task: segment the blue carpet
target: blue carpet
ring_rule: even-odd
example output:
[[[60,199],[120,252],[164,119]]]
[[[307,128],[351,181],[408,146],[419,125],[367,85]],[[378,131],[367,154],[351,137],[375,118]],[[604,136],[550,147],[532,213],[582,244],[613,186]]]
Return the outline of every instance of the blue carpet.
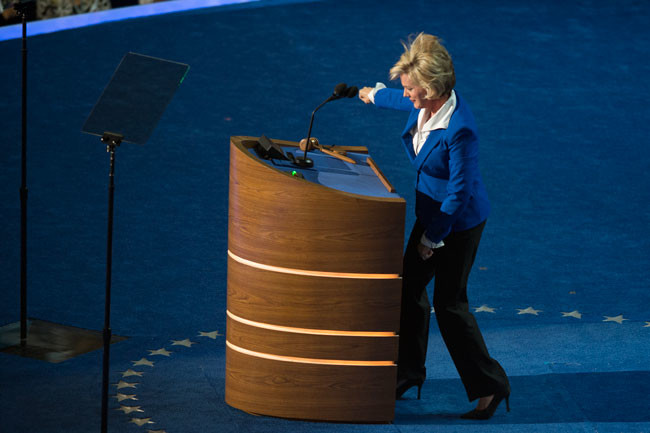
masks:
[[[147,145],[124,144],[117,150],[112,327],[115,333],[132,337],[111,348],[111,383],[138,383],[135,389],[110,389],[139,399],[121,402],[145,411],[124,415],[116,398],[111,398],[110,431],[223,432],[423,432],[650,432],[650,200],[648,128],[650,91],[650,4],[633,0],[525,3],[507,0],[452,2],[405,1],[379,5],[372,0],[328,1],[265,1],[127,20],[29,38],[29,316],[98,331],[103,325],[108,156],[98,138],[80,133],[83,123],[123,55],[130,51],[190,64],[191,69]],[[481,134],[481,168],[493,206],[470,282],[470,300],[479,321],[490,351],[504,366],[512,380],[511,414],[501,408],[490,422],[476,424],[459,420],[456,415],[471,408],[434,324],[422,401],[411,392],[398,402],[393,425],[358,425],[300,422],[248,415],[224,404],[224,336],[200,337],[198,332],[225,331],[228,170],[229,136],[258,135],[294,140],[306,136],[310,112],[342,81],[359,86],[387,80],[387,72],[402,51],[398,41],[419,30],[441,35],[455,60],[459,91],[472,106]],[[0,353],[0,432],[81,432],[99,430],[101,351],[96,351],[56,365]],[[0,144],[0,326],[19,320],[20,40],[0,41]],[[366,145],[383,171],[407,201],[407,227],[413,223],[413,173],[398,141],[404,116],[349,100],[332,103],[317,113],[313,135],[328,144]],[[132,365],[143,357],[155,362],[154,367]],[[187,338],[197,343],[189,347],[171,345]],[[135,425],[131,418],[149,419],[155,424]],[[171,352],[169,356],[149,354],[162,347]],[[144,376],[121,377],[130,368]]]

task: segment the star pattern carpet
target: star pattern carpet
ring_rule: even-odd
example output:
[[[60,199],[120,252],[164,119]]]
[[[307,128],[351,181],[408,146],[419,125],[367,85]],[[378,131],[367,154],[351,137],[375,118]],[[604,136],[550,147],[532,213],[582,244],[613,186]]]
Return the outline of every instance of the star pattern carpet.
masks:
[[[256,2],[114,22],[28,38],[28,262],[29,317],[101,331],[104,308],[108,156],[99,138],[79,131],[124,53],[133,52],[190,64],[190,70],[145,146],[123,143],[117,151],[111,328],[128,339],[111,346],[109,432],[223,433],[291,431],[295,433],[538,432],[649,432],[648,397],[650,390],[650,187],[647,175],[650,61],[650,5],[639,1],[541,2],[377,2],[369,0],[263,0]],[[224,403],[228,219],[228,142],[233,134],[297,140],[306,135],[310,114],[339,81],[362,87],[380,81],[399,89],[399,83],[388,81],[388,71],[403,50],[399,41],[420,30],[440,35],[453,56],[458,90],[472,108],[479,131],[481,172],[492,206],[468,286],[469,308],[476,316],[491,354],[504,366],[512,382],[511,413],[500,407],[493,419],[481,424],[457,419],[472,407],[432,319],[426,381],[419,401],[411,390],[396,405],[393,425],[358,425],[315,423],[255,416],[231,408]],[[80,433],[99,429],[101,349],[55,365],[0,352],[0,430],[11,432]],[[0,41],[0,144],[0,316],[4,324],[19,321],[20,251],[20,112],[21,40]],[[380,110],[354,99],[326,105],[315,119],[313,134],[326,144],[364,145],[406,202],[406,231],[414,224],[413,170],[399,142],[407,114]]]
[[[146,413],[144,406],[145,402],[140,402],[140,405],[132,406],[121,404],[116,410],[121,411],[128,416],[128,422],[135,424],[141,427],[147,425],[156,423],[151,416],[147,417],[141,416],[132,416]],[[122,377],[127,376],[139,376],[144,383],[147,379],[144,371],[135,371],[130,369],[120,374]],[[182,340],[170,340],[172,346],[183,346],[189,348],[196,343],[188,339]],[[172,352],[167,351],[164,347],[163,348],[148,351],[150,355],[158,355],[172,358]],[[205,337],[214,340],[219,336],[224,336],[218,331],[213,331],[209,332],[200,332],[198,338]],[[117,392],[115,396],[119,402],[126,400],[138,401],[136,394],[125,396]],[[121,380],[116,384],[118,390],[124,388],[136,388],[138,384],[134,383],[128,383]],[[145,362],[142,357],[140,360],[131,362],[136,366],[143,367],[155,367],[149,362]],[[157,400],[168,398],[172,394],[169,392],[164,392],[155,398]],[[167,433],[167,430],[148,430],[148,432],[154,433],[156,432]],[[165,417],[164,412],[160,416]],[[152,371],[146,373],[148,375]]]

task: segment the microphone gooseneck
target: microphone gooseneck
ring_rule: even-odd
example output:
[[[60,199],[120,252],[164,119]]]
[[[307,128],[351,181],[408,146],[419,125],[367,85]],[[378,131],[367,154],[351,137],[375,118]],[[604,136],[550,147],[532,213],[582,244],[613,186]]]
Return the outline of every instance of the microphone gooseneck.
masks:
[[[359,89],[355,86],[349,87],[344,83],[338,83],[335,87],[331,96],[330,96],[318,106],[314,110],[311,115],[309,128],[306,141],[306,144],[303,156],[295,158],[294,163],[295,164],[301,167],[313,167],[313,161],[307,157],[315,113],[323,106],[330,101],[347,97],[347,98],[351,98],[357,95]]]

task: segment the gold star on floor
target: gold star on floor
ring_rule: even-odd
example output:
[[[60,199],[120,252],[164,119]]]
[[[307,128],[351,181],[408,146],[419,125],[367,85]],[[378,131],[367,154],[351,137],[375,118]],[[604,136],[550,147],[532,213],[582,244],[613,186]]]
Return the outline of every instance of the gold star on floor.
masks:
[[[164,430],[147,430],[147,433],[168,433]]]
[[[142,372],[138,372],[131,369],[127,369],[129,370],[122,372],[122,377],[136,376],[140,377],[144,376]]]
[[[151,418],[132,418],[130,422],[135,424],[141,427],[142,426],[148,424],[152,424],[155,422],[151,421]]]
[[[562,317],[573,317],[581,320],[582,314],[580,313],[576,310],[575,310],[571,312],[562,312]]]
[[[495,313],[495,309],[486,305],[482,305],[482,306],[475,308],[475,312],[484,312]]]
[[[529,307],[525,309],[517,309],[518,311],[517,315],[529,314],[534,315],[538,315],[539,312],[542,312],[542,310],[536,310],[531,307]]]
[[[650,327],[650,322],[644,322],[647,324],[643,327]]]
[[[117,389],[130,388],[136,388],[137,384],[135,383],[130,383],[120,380],[119,383],[113,385],[117,386]]]
[[[150,356],[160,355],[169,357],[170,356],[172,352],[170,352],[163,348],[156,350],[149,350]]]
[[[134,366],[138,366],[143,365],[152,367],[154,366],[154,362],[150,361],[149,360],[145,358],[141,358],[140,360],[136,361],[132,361],[132,362]]]
[[[223,335],[218,332],[220,331],[204,332],[200,331],[199,334],[200,337],[207,337],[212,339],[216,339],[217,336],[221,336]]]
[[[136,395],[127,395],[119,393],[118,392],[116,396],[115,396],[118,400],[118,402],[121,402],[125,400],[132,400],[137,401]]]
[[[133,412],[139,412],[141,413],[145,411],[141,409],[141,406],[127,406],[121,405],[120,408],[116,409],[117,410],[122,410],[124,414],[129,414]]]
[[[172,346],[176,346],[178,345],[187,347],[191,347],[193,343],[194,344],[198,344],[187,339],[184,340],[171,340],[172,342]]]
[[[609,317],[611,316],[604,316],[605,318],[606,319],[602,321],[604,322],[615,322],[620,324],[624,323],[622,322],[630,319],[624,319],[623,315],[618,315],[620,316]]]

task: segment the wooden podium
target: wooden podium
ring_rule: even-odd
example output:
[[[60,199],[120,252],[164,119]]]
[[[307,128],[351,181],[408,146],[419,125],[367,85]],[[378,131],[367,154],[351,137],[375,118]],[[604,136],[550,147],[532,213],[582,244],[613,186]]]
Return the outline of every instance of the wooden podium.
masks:
[[[285,161],[260,159],[253,149],[257,142],[256,137],[230,137],[230,169],[225,400],[229,405],[251,413],[296,419],[351,422],[391,422],[394,415],[405,205],[405,201],[387,188],[388,184],[379,171],[374,171],[363,152],[346,153],[358,164],[350,164],[317,151],[309,152],[315,167],[302,170]],[[297,143],[273,139],[286,151],[300,154]]]

